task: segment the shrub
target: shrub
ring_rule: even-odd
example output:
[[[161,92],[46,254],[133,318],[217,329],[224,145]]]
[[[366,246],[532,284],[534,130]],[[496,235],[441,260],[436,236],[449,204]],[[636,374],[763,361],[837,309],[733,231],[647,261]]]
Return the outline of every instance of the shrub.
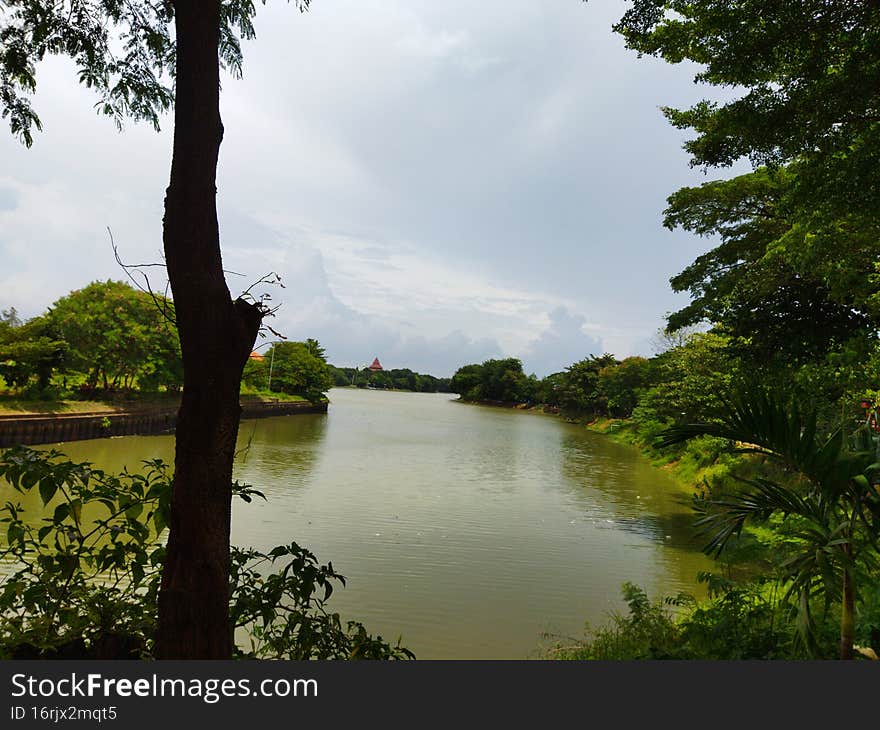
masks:
[[[575,660],[621,660],[676,659],[684,660],[801,659],[811,656],[831,658],[837,651],[835,617],[827,612],[819,628],[819,654],[811,654],[797,636],[795,607],[783,599],[770,583],[759,580],[746,584],[740,584],[709,574],[701,574],[699,579],[709,585],[709,599],[701,603],[686,594],[651,602],[643,589],[626,582],[621,590],[629,609],[629,614],[612,614],[610,625],[597,629],[587,628],[583,639],[562,643],[559,639],[546,653],[551,658]]]
[[[109,474],[86,463],[73,463],[58,452],[16,447],[0,454],[0,475],[20,494],[36,489],[47,514],[38,526],[26,519],[22,505],[8,501],[3,508],[7,545],[0,550],[0,560],[14,561],[15,567],[0,584],[0,658],[150,658],[156,625],[158,588],[165,551],[161,539],[169,518],[171,481],[167,465],[160,460],[145,461],[142,473]],[[329,565],[320,565],[314,555],[294,542],[265,553],[251,549],[231,548],[230,612],[232,628],[243,629],[249,638],[249,647],[236,647],[236,656],[253,658],[390,659],[414,658],[411,650],[370,635],[358,621],[345,623],[325,606],[335,583],[344,585],[345,579]],[[248,503],[263,494],[237,482],[232,485],[233,493]]]

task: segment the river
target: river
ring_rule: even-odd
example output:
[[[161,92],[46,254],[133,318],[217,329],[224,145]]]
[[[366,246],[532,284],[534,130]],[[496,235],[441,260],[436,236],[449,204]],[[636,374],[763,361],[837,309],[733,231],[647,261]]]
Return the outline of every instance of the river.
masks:
[[[692,540],[688,491],[634,450],[552,416],[508,409],[461,404],[451,395],[333,389],[328,415],[300,415],[242,422],[235,476],[267,494],[268,502],[236,503],[233,509],[233,543],[264,548],[296,540],[349,579],[346,587],[335,592],[328,606],[392,641],[398,637],[421,658],[525,658],[538,656],[544,631],[561,636],[582,636],[584,621],[601,625],[610,611],[623,609],[619,589],[625,580],[644,586],[653,597],[698,591],[696,573],[711,566]],[[73,442],[57,446],[75,460],[88,460],[105,469],[137,468],[141,458],[173,458],[172,436],[149,436]]]

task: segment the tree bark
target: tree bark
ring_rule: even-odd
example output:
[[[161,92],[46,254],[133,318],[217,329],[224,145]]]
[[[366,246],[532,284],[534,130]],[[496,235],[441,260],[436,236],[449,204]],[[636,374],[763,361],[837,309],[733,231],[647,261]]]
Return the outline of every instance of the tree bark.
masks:
[[[174,0],[177,51],[173,153],[169,186],[166,193],[163,238],[168,274],[173,295],[184,370],[184,385],[176,429],[176,450],[169,537],[159,596],[159,615],[154,655],[162,659],[220,659],[232,656],[232,639],[228,617],[230,520],[232,465],[240,416],[239,391],[242,372],[257,335],[262,317],[260,308],[242,300],[232,301],[223,275],[216,207],[216,167],[223,130],[219,112],[219,54],[220,0]]]

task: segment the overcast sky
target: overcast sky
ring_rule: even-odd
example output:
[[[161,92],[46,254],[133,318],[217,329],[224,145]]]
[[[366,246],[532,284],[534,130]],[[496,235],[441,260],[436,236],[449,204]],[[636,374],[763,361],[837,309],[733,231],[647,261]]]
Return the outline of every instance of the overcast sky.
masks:
[[[365,365],[377,355],[384,365],[449,376],[459,365],[500,356],[521,357],[526,371],[544,376],[590,354],[650,354],[650,341],[666,314],[686,302],[669,289],[668,280],[712,243],[661,227],[661,212],[671,191],[707,180],[680,148],[687,135],[670,127],[658,110],[661,105],[686,106],[707,94],[692,83],[693,69],[635,56],[610,29],[627,5],[619,0],[480,0],[380,0],[316,0],[305,15],[280,0],[258,9],[256,40],[245,45],[244,79],[224,78],[221,105],[225,128],[218,178],[221,236],[226,268],[246,275],[228,277],[233,295],[270,270],[279,272],[287,288],[272,291],[274,302],[282,305],[272,326],[291,339],[318,338],[335,365]],[[25,316],[37,315],[64,293],[98,279],[123,277],[112,256],[106,229],[110,226],[124,259],[134,263],[160,260],[162,204],[170,163],[170,119],[159,133],[132,123],[119,135],[109,119],[95,115],[91,93],[79,87],[71,65],[53,58],[39,68],[36,105],[45,127],[29,151],[6,132],[0,138],[0,308],[14,306]],[[165,283],[154,268],[154,283]]]

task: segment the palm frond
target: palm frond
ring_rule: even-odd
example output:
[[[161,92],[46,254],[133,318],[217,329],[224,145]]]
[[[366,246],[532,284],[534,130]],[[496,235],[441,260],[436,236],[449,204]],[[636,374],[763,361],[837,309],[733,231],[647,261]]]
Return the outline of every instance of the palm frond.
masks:
[[[835,483],[835,476],[841,472],[840,462],[844,453],[845,439],[841,429],[837,429],[826,439],[820,438],[817,429],[817,415],[815,409],[803,411],[798,403],[775,397],[765,389],[753,389],[738,394],[724,401],[726,412],[723,420],[675,425],[662,432],[655,443],[658,448],[666,448],[700,436],[712,436],[731,442],[733,451],[762,453],[772,455],[817,483]]]

